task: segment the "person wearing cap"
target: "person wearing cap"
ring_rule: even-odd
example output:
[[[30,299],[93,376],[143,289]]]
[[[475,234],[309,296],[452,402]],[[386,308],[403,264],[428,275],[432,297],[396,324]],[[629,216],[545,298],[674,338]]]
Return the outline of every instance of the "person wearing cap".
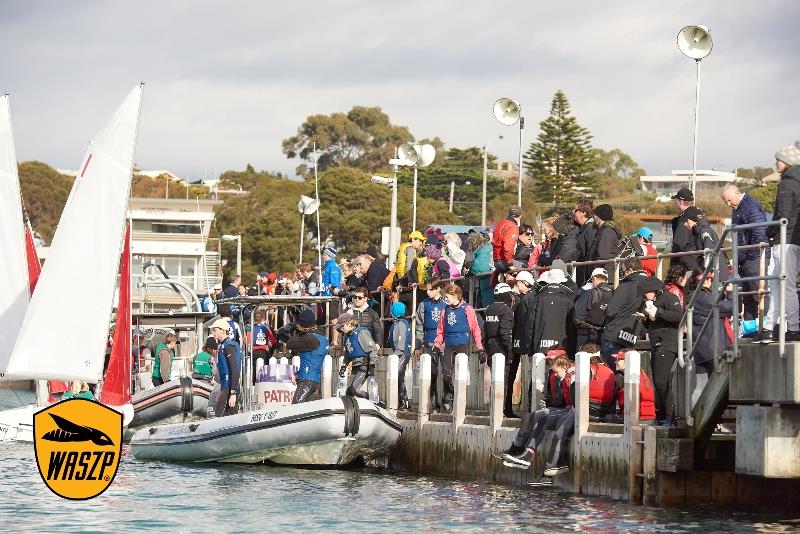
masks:
[[[216,360],[220,383],[220,391],[214,411],[216,417],[219,417],[236,414],[238,410],[239,393],[241,385],[242,352],[239,344],[230,336],[230,325],[223,317],[215,321],[211,327],[211,332],[218,344]]]
[[[580,292],[575,302],[573,319],[576,327],[576,346],[580,347],[587,343],[595,343],[600,345],[606,317],[606,310],[613,296],[613,287],[608,283],[609,276],[607,271],[601,267],[597,267],[592,271],[588,286]]]
[[[406,390],[405,377],[406,370],[411,354],[411,331],[409,323],[405,317],[406,313],[406,307],[404,303],[398,301],[392,304],[390,308],[391,321],[388,334],[389,342],[389,346],[391,350],[390,354],[397,355],[399,364],[398,369],[398,403],[399,409],[408,410],[409,408],[408,394]]]
[[[556,282],[562,284],[575,294],[578,295],[579,289],[577,285],[570,275],[570,271],[563,259],[557,258],[551,263],[550,271],[559,270],[563,273],[564,282]],[[559,280],[563,278],[559,275],[557,277]]]
[[[216,340],[213,336],[209,336],[205,341],[201,352],[196,355],[193,361],[192,369],[194,378],[210,382],[213,377],[215,366],[214,358],[213,354],[217,351],[218,345]]]
[[[339,370],[340,377],[344,377],[348,366],[352,367],[346,394],[350,396],[368,398],[368,394],[360,390],[368,378],[374,371],[374,366],[381,348],[374,340],[368,329],[359,325],[358,320],[347,312],[338,316],[336,327],[344,337],[344,357],[343,364]]]
[[[613,208],[607,204],[602,204],[594,208],[594,224],[596,231],[587,253],[587,261],[593,261],[613,259],[619,255],[619,245],[623,236],[614,225],[613,220]],[[600,266],[605,268],[611,274],[614,269],[614,262],[610,262]]]
[[[671,253],[686,252],[696,250],[695,245],[695,238],[692,234],[691,228],[687,228],[686,222],[691,214],[697,209],[686,212],[690,207],[694,207],[694,196],[691,190],[687,188],[682,188],[676,194],[671,197],[674,201],[679,214],[671,220],[672,232],[672,238]],[[694,256],[683,256],[671,259],[671,263],[681,263],[685,265],[690,272],[698,267],[698,259]]]
[[[300,359],[300,365],[294,378],[296,388],[292,403],[296,404],[312,400],[312,396],[318,391],[321,379],[321,369],[329,346],[328,338],[314,331],[316,323],[315,315],[311,309],[304,309],[299,315],[297,322],[285,325],[278,330],[277,337],[291,353],[299,355]]]
[[[533,342],[528,353],[545,353],[550,347],[557,346],[564,347],[568,353],[575,353],[575,338],[574,311],[575,293],[566,286],[567,278],[561,269],[554,268],[542,274],[547,284],[540,288],[535,297],[534,303],[533,334]]]
[[[691,238],[693,241],[691,250],[701,251],[707,249],[711,249],[715,248],[719,240],[718,235],[711,226],[704,212],[695,206],[690,206],[683,214],[685,218],[684,225],[691,233]],[[690,264],[695,261],[695,269],[705,270],[707,258],[703,255],[688,256]],[[727,263],[727,259],[723,256],[721,260]]]
[[[669,425],[673,418],[674,412],[674,396],[671,389],[674,365],[677,359],[677,347],[680,322],[683,315],[683,307],[676,295],[666,290],[664,284],[654,276],[639,282],[639,289],[645,304],[643,311],[646,317],[645,325],[647,329],[650,346],[650,366],[655,387],[656,412],[659,423]]]
[[[434,346],[442,352],[441,369],[443,381],[442,408],[445,413],[451,413],[454,394],[453,376],[455,357],[460,353],[470,354],[470,340],[474,344],[478,352],[479,363],[483,364],[486,360],[486,354],[483,348],[481,332],[481,328],[474,308],[464,301],[461,288],[455,284],[449,284],[444,292],[444,298],[447,305],[440,319]]]
[[[513,392],[514,383],[521,359],[525,355],[533,354],[531,347],[533,339],[534,326],[536,282],[530,271],[516,272],[514,291],[518,296],[514,310],[514,323],[512,333],[512,352],[510,356],[511,363],[508,367],[509,376],[505,383],[506,389],[505,393],[506,405],[509,405]],[[504,410],[504,416],[509,417],[518,417],[510,410]]]
[[[431,412],[437,412],[440,408],[438,402],[437,387],[441,354],[435,346],[435,341],[439,323],[447,305],[442,294],[442,288],[446,284],[435,280],[426,290],[427,298],[418,304],[416,312],[415,354],[417,358],[424,352],[431,355],[431,384],[430,388]]]
[[[321,290],[318,294],[324,296],[338,296],[342,290],[342,280],[343,282],[342,272],[336,260],[337,252],[333,246],[328,245],[324,247],[322,254],[323,268],[322,275]],[[338,313],[338,311],[331,311],[332,314]]]
[[[496,224],[493,233],[492,241],[493,253],[493,259],[496,271],[500,273],[504,273],[513,265],[514,255],[518,237],[522,211],[520,206],[513,206],[509,209],[507,218],[500,221]]]
[[[632,235],[635,250],[637,256],[655,256],[658,252],[652,244],[653,237],[653,233],[651,229],[647,227],[641,227]],[[655,272],[657,268],[658,260],[655,258],[642,259],[643,270],[651,276],[655,276]]]
[[[177,341],[177,335],[173,332],[168,332],[165,336],[163,341],[156,346],[152,372],[152,382],[154,386],[159,386],[170,380],[171,374],[171,366],[175,356]]]
[[[234,341],[241,344],[242,335],[240,326],[233,318],[233,307],[229,304],[221,304],[218,309],[219,316],[227,321],[229,325],[229,331]]]
[[[575,261],[583,262],[588,260],[588,252],[595,235],[593,204],[592,200],[585,198],[577,201],[573,214],[574,220],[579,229],[576,238],[576,254]],[[576,283],[581,286],[587,281],[593,268],[588,266],[579,266],[577,269]]]
[[[640,282],[648,277],[642,269],[641,262],[637,257],[625,259],[621,266],[622,279],[615,290],[606,310],[606,320],[601,343],[601,351],[607,365],[612,368],[615,364],[614,356],[617,352],[634,344],[636,335],[643,333],[643,318],[635,315],[643,306],[642,296],[638,288]]]
[[[487,307],[485,311],[484,328],[486,336],[485,345],[490,364],[494,364],[492,356],[498,353],[504,355],[504,372],[506,385],[509,381],[513,382],[516,376],[511,376],[511,370],[513,346],[514,308],[514,294],[511,287],[505,283],[498,283],[494,289],[494,302]],[[504,400],[504,414],[513,414],[512,403],[512,396],[506,388]]]
[[[424,249],[425,236],[419,230],[415,230],[408,234],[408,241],[401,244],[397,251],[394,267],[396,274],[400,284],[405,286],[409,285],[407,279],[411,273],[413,262]]]
[[[800,140],[793,145],[781,148],[775,155],[777,171],[781,176],[777,189],[773,210],[773,220],[787,219],[786,234],[786,257],[780,257],[780,228],[776,226],[768,227],[766,232],[772,246],[772,260],[769,275],[778,276],[781,271],[781,264],[785,265],[785,269],[789,283],[785,283],[785,317],[787,328],[786,341],[800,341],[800,307],[794,281],[796,280],[800,263],[800,180]],[[771,333],[777,337],[780,322],[777,313],[777,305],[772,305],[769,310],[765,323],[765,328],[771,329]],[[776,297],[780,292],[779,280],[769,280],[769,286],[773,301],[777,303]]]
[[[215,284],[209,293],[203,300],[201,304],[203,312],[213,313],[217,313],[217,308],[216,301],[222,293],[222,288],[221,284]]]
[[[655,391],[653,387],[653,383],[648,373],[644,369],[640,369],[639,386],[639,423],[645,425],[651,425],[656,423],[656,408]],[[624,378],[625,362],[627,350],[620,350],[614,356],[615,370],[615,389],[614,391],[618,406],[618,413],[607,416],[605,421],[613,423],[624,423],[624,402],[625,396],[624,389],[625,385]]]

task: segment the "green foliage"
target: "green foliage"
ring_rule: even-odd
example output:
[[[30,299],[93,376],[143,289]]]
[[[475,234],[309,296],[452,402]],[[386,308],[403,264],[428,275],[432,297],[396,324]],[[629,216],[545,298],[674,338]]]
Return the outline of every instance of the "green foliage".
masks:
[[[758,200],[766,212],[772,212],[774,205],[778,186],[778,182],[769,182],[759,186],[757,186],[746,190],[746,192]]]
[[[529,176],[535,181],[535,190],[537,201],[560,203],[573,201],[580,194],[594,193],[595,187],[592,174],[593,159],[590,142],[591,136],[588,130],[579,125],[575,117],[571,115],[570,105],[564,93],[560,90],[555,93],[551,103],[550,116],[539,123],[540,131],[536,142],[531,144],[529,150],[525,153],[524,160]]]
[[[759,183],[767,176],[775,172],[775,168],[756,166],[752,168],[744,168],[740,167],[736,169],[736,175],[740,178],[749,180],[753,180]]]
[[[593,168],[591,174],[593,183],[598,184],[598,197],[602,199],[631,198],[639,189],[639,177],[647,173],[630,156],[619,149],[613,149],[608,151],[598,148],[592,148]]]
[[[166,188],[169,187],[169,198],[186,198],[187,194],[187,189],[184,184],[171,180],[165,174],[154,178],[137,174],[133,174],[132,181],[131,197],[142,198],[165,198]],[[188,198],[205,197],[208,192],[206,187],[199,184],[195,185],[189,184]]]
[[[47,164],[35,161],[19,163],[18,168],[21,192],[25,207],[33,228],[48,244],[53,236],[62,211],[71,190],[73,181],[72,177],[60,174]]]
[[[370,172],[385,167],[394,155],[395,148],[404,142],[411,141],[413,137],[407,127],[392,124],[388,116],[378,107],[355,106],[346,114],[339,112],[328,115],[317,114],[308,117],[298,129],[296,135],[283,140],[283,151],[289,159],[297,157],[307,162],[298,166],[298,173],[308,178],[313,168],[313,148],[315,142],[318,153],[318,170],[323,171],[333,167],[351,166]]]

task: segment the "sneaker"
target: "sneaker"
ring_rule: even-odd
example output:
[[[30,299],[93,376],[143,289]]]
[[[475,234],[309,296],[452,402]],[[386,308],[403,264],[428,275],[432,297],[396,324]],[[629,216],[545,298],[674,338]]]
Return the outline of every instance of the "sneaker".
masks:
[[[511,411],[505,412],[505,410],[503,414],[505,418],[514,419],[520,419],[520,416]]]
[[[400,410],[404,410],[406,411],[410,409],[410,404],[408,400],[403,400],[405,401],[400,401],[398,408]]]
[[[445,404],[442,406],[441,413],[446,414],[451,414],[452,412],[452,406],[448,405],[449,404]]]
[[[533,459],[535,455],[535,451],[533,449],[527,448],[522,453],[517,455],[507,454],[503,454],[503,459],[509,462],[515,463],[522,466],[526,468],[530,466]]]
[[[549,468],[544,471],[543,475],[546,477],[554,477],[559,474],[565,473],[569,471],[569,466],[559,466],[557,467]]]
[[[754,342],[759,343],[772,343],[774,334],[773,331],[764,329],[759,337],[754,338]]]
[[[503,465],[507,467],[519,469],[528,469],[529,466],[527,466],[520,464],[507,461],[503,461]]]
[[[788,342],[795,342],[800,341],[800,331],[794,331],[788,330],[786,333],[785,337],[785,341]]]
[[[524,450],[523,448],[516,446],[512,444],[507,450],[500,452],[491,452],[491,456],[499,460],[505,460],[505,455],[511,455],[516,456],[521,454]]]

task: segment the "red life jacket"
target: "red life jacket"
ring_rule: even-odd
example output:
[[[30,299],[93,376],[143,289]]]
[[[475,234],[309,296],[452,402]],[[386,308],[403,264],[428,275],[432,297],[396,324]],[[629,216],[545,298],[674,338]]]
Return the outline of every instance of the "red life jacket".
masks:
[[[645,371],[641,371],[640,375],[639,408],[639,420],[650,420],[656,418],[655,405],[655,397],[653,385],[651,380]],[[621,414],[624,410],[624,385],[618,392],[617,399]]]
[[[595,372],[594,377],[590,379],[589,390],[590,402],[595,402],[602,405],[609,405],[613,403],[614,399],[614,390],[615,380],[614,373],[606,364],[599,364],[595,366]]]
[[[558,378],[556,374],[553,370],[550,370],[548,379],[549,383],[549,391],[548,389],[549,398],[552,399],[557,386]]]
[[[574,404],[573,400],[571,397],[571,384],[575,373],[574,369],[570,369],[564,377],[561,382],[562,393],[566,406],[573,406]]]

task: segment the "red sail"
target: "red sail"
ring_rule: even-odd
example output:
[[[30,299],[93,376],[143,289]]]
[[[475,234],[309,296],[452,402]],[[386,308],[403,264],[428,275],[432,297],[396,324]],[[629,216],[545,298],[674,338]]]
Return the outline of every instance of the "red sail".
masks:
[[[130,252],[130,226],[128,226],[126,232],[120,265],[119,295],[117,313],[117,320],[112,342],[112,349],[99,400],[104,404],[114,406],[121,406],[131,401],[131,361],[132,357],[131,342],[131,316],[130,303],[131,293]]]

